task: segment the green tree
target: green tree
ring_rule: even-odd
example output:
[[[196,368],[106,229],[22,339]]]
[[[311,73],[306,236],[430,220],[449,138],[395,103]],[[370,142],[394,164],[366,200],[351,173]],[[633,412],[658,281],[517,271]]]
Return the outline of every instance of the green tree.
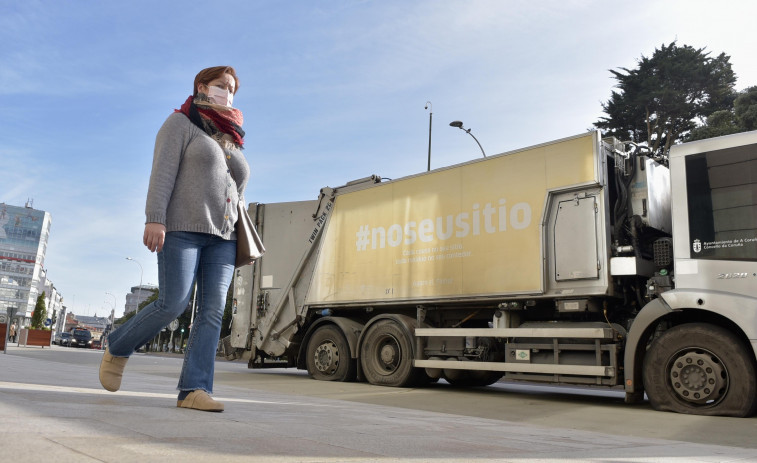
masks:
[[[738,120],[744,129],[748,131],[757,130],[757,86],[753,86],[745,90],[738,95],[734,103],[735,114]]]
[[[757,129],[757,85],[746,89],[736,95],[732,108],[717,111],[709,115],[705,123],[691,131],[685,140],[697,140],[716,137]]]
[[[727,135],[744,131],[732,110],[721,110],[713,113],[707,117],[705,124],[692,130],[685,140],[698,140]]]
[[[33,314],[31,320],[31,327],[35,329],[40,329],[44,328],[44,322],[47,317],[47,313],[45,301],[45,292],[44,292],[38,296]]]
[[[731,67],[729,56],[722,53],[713,59],[704,48],[697,49],[687,45],[678,46],[673,42],[655,50],[651,57],[642,56],[635,69],[610,70],[617,83],[617,90],[613,91],[609,100],[601,105],[606,116],[593,124],[607,135],[647,145],[655,155],[666,154],[671,145],[682,140],[708,116],[720,110],[730,110],[735,97],[734,88],[736,77]]]

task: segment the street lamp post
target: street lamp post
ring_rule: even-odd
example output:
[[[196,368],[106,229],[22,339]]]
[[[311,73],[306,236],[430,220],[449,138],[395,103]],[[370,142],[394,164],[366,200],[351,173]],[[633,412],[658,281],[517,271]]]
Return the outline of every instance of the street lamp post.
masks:
[[[109,318],[109,323],[107,327],[103,336],[101,336],[101,349],[106,349],[107,338],[104,336],[110,333],[113,329],[114,321],[115,309],[117,304],[117,300],[116,296],[109,292],[104,293],[114,298],[111,314]]]
[[[117,300],[116,296],[109,292],[105,292],[105,294],[110,296],[113,297],[114,301],[113,302],[113,309],[115,310],[117,304]]]
[[[141,298],[142,281],[143,277],[143,269],[140,263],[136,260],[130,257],[126,257],[126,261],[127,260],[134,262],[138,265],[139,265],[140,271],[140,281],[138,289],[138,296],[137,294],[138,299],[135,310],[135,315],[138,313],[139,305]]]
[[[471,129],[464,129],[462,121],[454,121],[449,124],[450,126],[459,128],[470,135],[476,142],[481,150],[484,158],[485,157],[486,157],[485,153],[481,145],[474,135],[471,133]]]
[[[116,296],[109,292],[104,293],[109,296],[113,297],[114,301],[113,302],[113,307],[110,319],[111,327],[114,322],[114,315],[115,309],[117,305],[117,300]]]
[[[429,131],[428,154],[428,162],[427,171],[430,171],[431,155],[431,144],[432,122],[432,113],[433,115],[432,103],[428,100],[424,109],[429,109]]]

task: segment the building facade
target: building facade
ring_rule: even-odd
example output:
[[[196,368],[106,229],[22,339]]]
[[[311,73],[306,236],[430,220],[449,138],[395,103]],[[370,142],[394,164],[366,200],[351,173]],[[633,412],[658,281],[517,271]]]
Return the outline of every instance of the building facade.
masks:
[[[30,202],[23,207],[0,203],[0,316],[5,318],[8,308],[15,311],[14,320],[21,326],[28,325],[38,297],[44,289],[47,281],[44,269],[44,264],[51,224],[51,215],[47,212],[33,209]],[[53,301],[60,301],[60,295],[53,296]],[[51,296],[52,292],[45,297]]]
[[[45,293],[45,298],[44,299],[47,312],[47,318],[52,320],[50,328],[57,331],[57,327],[58,321],[62,315],[63,305],[62,307],[63,298],[51,281],[47,279],[47,271],[43,268],[40,273],[40,278],[38,286],[38,294]]]
[[[158,289],[156,285],[142,284],[144,285],[131,287],[131,292],[126,294],[125,298],[124,315],[135,311],[140,304],[151,296]]]

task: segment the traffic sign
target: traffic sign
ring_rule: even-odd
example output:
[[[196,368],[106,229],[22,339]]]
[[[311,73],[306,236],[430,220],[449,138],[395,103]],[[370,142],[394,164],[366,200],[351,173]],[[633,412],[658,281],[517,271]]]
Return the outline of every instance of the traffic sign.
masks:
[[[178,319],[177,319],[173,321],[168,325],[171,331],[176,331],[174,330],[178,329],[179,325]]]

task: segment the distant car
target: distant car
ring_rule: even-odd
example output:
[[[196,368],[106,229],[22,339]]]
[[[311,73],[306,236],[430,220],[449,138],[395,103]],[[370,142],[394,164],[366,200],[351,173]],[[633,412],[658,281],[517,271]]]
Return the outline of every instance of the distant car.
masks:
[[[91,344],[91,348],[94,349],[101,349],[101,340],[99,339],[97,340],[93,340]]]
[[[92,336],[90,331],[86,329],[74,329],[72,332],[72,337],[69,345],[72,347],[83,347],[87,348],[92,346]]]
[[[53,343],[62,346],[69,346],[72,338],[72,334],[67,332],[60,332],[62,333],[57,333],[54,340],[53,339]]]

